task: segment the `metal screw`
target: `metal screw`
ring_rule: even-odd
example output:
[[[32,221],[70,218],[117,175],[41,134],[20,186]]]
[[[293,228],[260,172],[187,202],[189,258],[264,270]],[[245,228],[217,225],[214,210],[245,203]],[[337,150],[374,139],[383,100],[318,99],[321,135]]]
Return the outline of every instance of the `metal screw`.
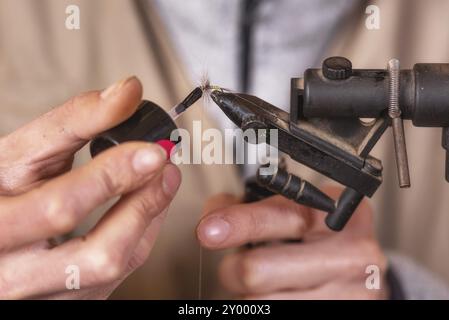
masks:
[[[391,59],[388,63],[389,81],[389,101],[388,114],[392,121],[393,136],[394,142],[395,152],[398,174],[399,186],[402,188],[406,188],[410,187],[410,179],[407,154],[406,148],[404,128],[399,105],[399,81],[400,73],[399,60],[395,59]]]

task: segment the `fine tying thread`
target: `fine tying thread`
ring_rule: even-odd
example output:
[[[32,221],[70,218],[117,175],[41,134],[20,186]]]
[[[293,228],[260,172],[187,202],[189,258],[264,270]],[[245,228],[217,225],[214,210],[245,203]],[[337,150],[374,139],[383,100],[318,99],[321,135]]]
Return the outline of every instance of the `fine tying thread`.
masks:
[[[193,90],[201,90],[203,100],[207,103],[210,98],[210,93],[215,90],[224,90],[220,87],[215,85],[211,85],[211,84],[206,72],[202,77],[198,86]],[[198,269],[198,295],[197,299],[202,301],[203,295],[203,250],[200,244],[199,246]],[[201,116],[203,117],[203,112]]]

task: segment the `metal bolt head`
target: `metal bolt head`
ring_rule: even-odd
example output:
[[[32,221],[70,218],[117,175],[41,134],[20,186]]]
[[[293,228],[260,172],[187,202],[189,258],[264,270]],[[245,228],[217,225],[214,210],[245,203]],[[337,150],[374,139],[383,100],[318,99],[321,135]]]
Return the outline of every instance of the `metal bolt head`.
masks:
[[[332,80],[342,80],[346,79],[350,77],[352,73],[352,65],[351,61],[346,58],[342,57],[334,56],[336,57],[330,57],[324,60],[322,66],[322,70],[323,74],[327,79]]]

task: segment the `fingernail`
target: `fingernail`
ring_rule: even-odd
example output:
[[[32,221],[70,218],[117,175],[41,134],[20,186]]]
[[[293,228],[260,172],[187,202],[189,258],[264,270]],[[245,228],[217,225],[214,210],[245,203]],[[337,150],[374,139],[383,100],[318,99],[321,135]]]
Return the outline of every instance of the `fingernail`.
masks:
[[[230,224],[226,221],[218,217],[212,217],[202,221],[199,227],[199,238],[208,244],[217,245],[221,243],[229,237],[231,227]]]
[[[131,76],[116,82],[105,89],[101,92],[100,96],[102,99],[106,99],[114,95],[118,92],[119,92],[122,87],[128,82],[132,79],[136,77],[135,76]]]
[[[132,163],[135,171],[139,173],[148,173],[152,171],[160,164],[165,160],[165,152],[162,148],[158,147],[153,147],[151,148],[138,150],[135,154]]]
[[[174,196],[178,189],[181,181],[181,178],[179,170],[173,165],[169,165],[164,168],[162,182],[162,187],[165,193],[171,196]]]

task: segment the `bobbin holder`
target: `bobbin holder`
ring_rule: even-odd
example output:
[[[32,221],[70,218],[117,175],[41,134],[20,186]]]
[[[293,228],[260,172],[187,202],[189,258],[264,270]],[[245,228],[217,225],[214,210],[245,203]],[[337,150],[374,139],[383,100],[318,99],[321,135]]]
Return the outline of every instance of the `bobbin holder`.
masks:
[[[265,195],[280,194],[299,203],[328,212],[326,222],[329,228],[336,231],[342,230],[365,195],[369,198],[375,193],[382,181],[382,161],[370,156],[370,152],[392,121],[388,114],[389,99],[391,94],[389,87],[389,73],[387,69],[352,69],[351,61],[342,57],[329,57],[323,63],[322,68],[306,70],[302,78],[291,78],[290,114],[255,96],[216,90],[211,93],[212,99],[235,124],[243,130],[250,129],[277,129],[277,148],[298,162],[345,186],[338,200],[333,200],[315,186],[282,168],[278,169],[275,174],[262,175],[260,169],[257,178],[259,192],[264,189],[270,191]],[[446,180],[449,180],[449,64],[437,63],[421,63],[413,65],[413,69],[400,70],[398,93],[401,119],[411,120],[415,127],[442,127],[442,145],[446,152]],[[268,143],[274,143],[268,138]]]
[[[176,124],[167,112],[158,105],[150,101],[143,100],[138,107],[135,113],[118,125],[96,136],[90,143],[90,151],[92,158],[100,153],[112,147],[125,142],[134,141],[141,141],[157,143],[164,146],[163,142],[169,141],[175,145],[180,142],[180,138],[178,141],[171,141],[171,133],[178,128]]]

